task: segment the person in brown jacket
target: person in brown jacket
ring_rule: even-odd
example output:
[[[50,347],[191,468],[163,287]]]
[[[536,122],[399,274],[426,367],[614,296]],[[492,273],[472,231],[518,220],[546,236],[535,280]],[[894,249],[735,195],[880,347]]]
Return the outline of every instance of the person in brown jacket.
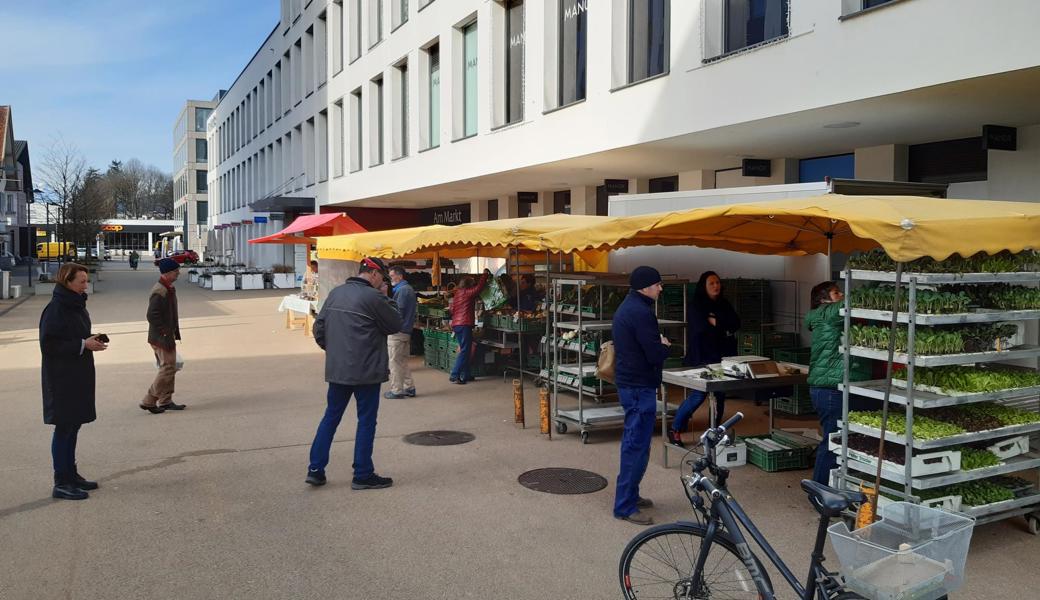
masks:
[[[149,324],[148,341],[154,352],[159,369],[153,382],[140,404],[140,408],[154,414],[162,413],[168,410],[183,410],[186,405],[173,403],[173,398],[176,369],[176,342],[181,339],[180,335],[176,292],[173,284],[179,277],[179,264],[171,258],[164,258],[157,262],[161,275],[158,282],[151,290],[147,318]]]

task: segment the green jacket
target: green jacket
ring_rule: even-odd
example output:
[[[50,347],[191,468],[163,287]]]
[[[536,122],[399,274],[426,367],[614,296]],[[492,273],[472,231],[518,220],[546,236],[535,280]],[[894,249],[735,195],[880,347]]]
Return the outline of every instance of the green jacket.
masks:
[[[835,387],[844,381],[844,373],[843,354],[840,349],[844,325],[844,319],[840,312],[843,302],[824,304],[806,314],[805,324],[812,333],[811,354],[808,381],[809,386]],[[860,381],[870,379],[872,375],[872,362],[868,359],[850,357],[850,381]]]

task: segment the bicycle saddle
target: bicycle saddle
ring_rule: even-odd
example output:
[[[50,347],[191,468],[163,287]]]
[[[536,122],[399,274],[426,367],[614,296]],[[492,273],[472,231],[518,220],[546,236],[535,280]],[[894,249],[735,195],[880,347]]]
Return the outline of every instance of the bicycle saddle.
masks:
[[[808,494],[810,502],[817,511],[823,516],[830,518],[838,516],[852,504],[866,502],[866,497],[863,493],[856,491],[841,491],[816,482],[811,480],[801,480],[801,488]]]

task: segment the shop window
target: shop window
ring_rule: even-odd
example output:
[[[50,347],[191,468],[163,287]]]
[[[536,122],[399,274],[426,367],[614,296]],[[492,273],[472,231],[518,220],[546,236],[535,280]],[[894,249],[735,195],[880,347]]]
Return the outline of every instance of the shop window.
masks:
[[[489,221],[498,220],[499,216],[499,203],[498,199],[493,199],[488,201],[487,210],[487,220]]]
[[[788,36],[789,30],[789,0],[705,0],[704,39],[704,60],[709,61],[723,55]]]
[[[664,73],[668,68],[669,36],[669,0],[629,0],[628,9],[628,83],[635,82]]]
[[[653,178],[648,181],[648,189],[650,193],[657,193],[678,191],[678,175],[670,176],[657,178]]]
[[[571,194],[570,190],[559,191],[553,193],[553,213],[571,214]]]
[[[914,145],[909,146],[908,177],[911,182],[932,183],[958,183],[974,181],[983,181],[987,179],[988,157],[981,137],[959,139]]]
[[[587,45],[588,26],[587,19],[589,0],[561,0],[559,6],[559,63],[558,67],[559,79],[559,92],[558,105],[562,106],[585,99],[586,95]]]
[[[828,177],[832,178],[846,178],[851,179],[855,177],[855,161],[853,153],[839,155],[809,158],[799,160],[799,183],[822,182]]]

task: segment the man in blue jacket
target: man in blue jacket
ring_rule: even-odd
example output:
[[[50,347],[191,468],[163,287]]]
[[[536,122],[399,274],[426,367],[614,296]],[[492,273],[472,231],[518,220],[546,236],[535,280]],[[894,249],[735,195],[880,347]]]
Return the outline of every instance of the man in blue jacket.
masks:
[[[417,307],[416,293],[406,280],[406,270],[400,266],[393,266],[389,272],[393,298],[400,312],[403,323],[401,330],[387,336],[390,367],[390,390],[384,393],[384,399],[399,399],[416,396],[416,391],[409,364],[409,360],[412,332],[414,325]]]
[[[661,276],[655,268],[641,265],[630,274],[630,291],[613,316],[612,333],[615,355],[615,379],[620,401],[625,411],[624,430],[621,445],[619,474],[617,479],[614,512],[616,518],[642,525],[652,525],[652,519],[639,510],[653,506],[651,500],[639,497],[639,487],[649,460],[651,439],[656,421],[657,393],[662,381],[662,369],[669,352],[669,342],[660,332],[654,309],[654,303],[662,291]]]

